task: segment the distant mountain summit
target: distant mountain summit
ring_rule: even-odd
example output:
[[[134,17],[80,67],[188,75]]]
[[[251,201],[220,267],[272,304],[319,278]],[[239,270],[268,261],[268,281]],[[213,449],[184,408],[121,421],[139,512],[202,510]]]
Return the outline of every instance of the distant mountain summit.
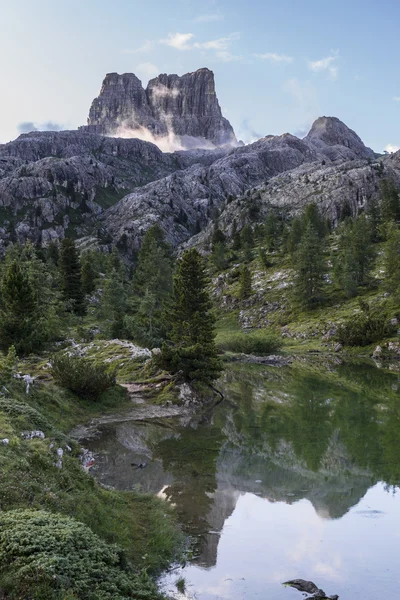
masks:
[[[352,130],[336,117],[328,117],[324,116],[317,119],[313,124],[308,134],[304,139],[307,143],[318,151],[322,151],[328,155],[331,160],[359,158],[366,159],[375,157],[373,150],[365,146],[360,137]],[[329,152],[326,147],[330,147]]]
[[[214,73],[206,68],[202,68],[192,73],[188,73],[182,76],[162,74],[150,81],[145,90],[140,80],[132,73],[119,74],[115,73],[107,74],[98,97],[94,99],[90,109],[87,127],[80,128],[92,133],[122,137],[137,137],[154,142],[162,147],[163,141],[166,149],[210,148],[227,144],[236,146],[237,142],[232,126],[223,116],[215,90]]]

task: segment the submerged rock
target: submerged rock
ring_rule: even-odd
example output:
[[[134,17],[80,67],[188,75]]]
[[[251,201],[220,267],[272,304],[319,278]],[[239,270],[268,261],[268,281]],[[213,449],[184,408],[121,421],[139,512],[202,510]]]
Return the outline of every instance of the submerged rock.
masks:
[[[321,600],[325,599],[330,600],[338,600],[339,596],[335,595],[327,596],[325,592],[321,589],[316,586],[313,582],[300,579],[295,579],[290,581],[284,582],[283,586],[284,584],[292,587],[296,589],[301,592],[313,595],[308,597],[308,600]]]

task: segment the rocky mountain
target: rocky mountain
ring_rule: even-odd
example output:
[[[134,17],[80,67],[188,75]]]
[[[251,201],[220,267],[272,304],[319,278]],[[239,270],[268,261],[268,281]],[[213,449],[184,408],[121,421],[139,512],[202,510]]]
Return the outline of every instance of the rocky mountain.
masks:
[[[234,149],[219,157],[208,166],[198,164],[154,182],[128,195],[102,215],[101,219],[111,238],[128,254],[134,254],[140,245],[142,231],[157,221],[165,229],[168,241],[174,246],[181,244],[199,230],[205,230],[189,241],[189,245],[206,242],[212,230],[211,222],[216,210],[223,211],[219,221],[223,229],[229,231],[235,217],[240,228],[256,207],[261,219],[272,206],[295,212],[311,201],[316,201],[326,216],[336,223],[344,202],[352,206],[355,213],[370,199],[378,196],[380,179],[387,168],[387,174],[399,180],[395,162],[388,157],[377,162],[358,136],[338,119],[323,117],[314,124],[309,134],[302,140],[292,135],[268,136],[252,144]]]
[[[228,120],[223,117],[215,90],[214,73],[208,69],[204,68],[182,76],[162,74],[151,80],[145,90],[137,77],[131,73],[122,74],[112,73],[106,75],[99,96],[94,100],[90,109],[86,130],[93,133],[129,137],[137,136],[147,139],[153,138],[156,143],[159,138],[177,137],[184,148],[209,147],[237,143],[233,129]]]
[[[400,184],[400,153],[378,158],[351,129],[335,117],[322,117],[316,120],[307,136],[302,140],[288,133],[278,136],[267,136],[249,145],[220,145],[211,149],[197,149],[163,152],[154,144],[134,137],[127,139],[99,134],[114,129],[123,121],[129,128],[138,127],[159,140],[171,130],[180,139],[203,139],[210,145],[236,141],[232,128],[222,115],[215,92],[214,75],[206,68],[183,76],[162,75],[150,81],[146,91],[134,74],[107,75],[100,95],[91,106],[88,126],[76,131],[52,132],[32,132],[0,147],[0,251],[9,243],[30,239],[37,243],[47,244],[51,239],[61,239],[66,235],[85,239],[87,243],[109,248],[114,244],[128,259],[135,256],[144,233],[151,224],[158,222],[165,231],[167,239],[174,248],[184,243],[206,248],[212,231],[213,220],[218,213],[220,226],[229,233],[234,219],[238,228],[249,220],[263,220],[271,207],[294,214],[311,201],[316,202],[325,216],[335,224],[345,203],[355,213],[379,195],[380,180],[387,176]]]
[[[188,156],[181,162],[179,155],[163,154],[155,145],[135,139],[115,139],[73,131],[59,132],[36,132],[21,135],[17,140],[0,146],[0,249],[10,242],[18,241],[22,243],[29,239],[37,243],[47,243],[52,239],[61,239],[67,234],[79,237],[92,231],[96,220],[103,211],[133,189],[155,179],[160,178],[188,164]]]

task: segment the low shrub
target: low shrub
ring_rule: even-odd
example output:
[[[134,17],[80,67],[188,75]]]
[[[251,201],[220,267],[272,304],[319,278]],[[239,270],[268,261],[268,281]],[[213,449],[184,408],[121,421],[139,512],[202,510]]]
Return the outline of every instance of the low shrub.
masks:
[[[365,346],[383,339],[393,334],[395,329],[390,323],[384,311],[379,307],[372,310],[368,304],[364,302],[360,302],[361,312],[353,316],[344,323],[338,327],[335,339],[343,345],[352,346]]]
[[[253,331],[249,333],[235,332],[225,336],[221,339],[216,341],[216,345],[220,351],[224,351],[247,354],[264,355],[277,351],[281,346],[281,341],[274,335],[270,333],[266,333],[260,330],[261,331]]]
[[[98,365],[94,364],[87,359],[77,356],[72,356],[66,353],[59,353],[52,358],[52,367],[51,372],[56,382],[61,386],[73,392],[82,397],[95,400],[106,390],[115,385],[116,381],[115,369],[109,372],[103,364]]]
[[[69,517],[40,510],[14,510],[0,513],[0,590],[5,592],[10,599],[28,598],[43,599],[79,598],[81,600],[95,600],[100,599],[125,600],[132,598],[147,600],[160,598],[154,585],[148,578],[136,576],[128,567],[122,551],[116,547],[108,545],[83,524]]]
[[[19,419],[20,423],[26,422],[27,426],[35,427],[42,430],[50,429],[50,425],[46,418],[38,411],[29,405],[10,398],[0,398],[0,412],[2,412],[12,419]]]

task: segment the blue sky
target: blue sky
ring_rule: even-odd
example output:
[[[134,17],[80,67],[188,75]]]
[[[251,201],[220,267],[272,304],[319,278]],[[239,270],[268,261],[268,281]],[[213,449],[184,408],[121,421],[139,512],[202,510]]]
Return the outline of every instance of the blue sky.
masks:
[[[160,73],[184,73],[205,66],[215,71],[217,92],[224,114],[231,122],[239,138],[247,142],[262,136],[287,132],[303,136],[315,118],[322,115],[337,116],[358,133],[368,146],[381,153],[388,145],[400,147],[400,85],[398,29],[400,20],[400,1],[340,0],[329,3],[318,0],[207,0],[201,2],[189,0],[12,0],[0,0],[0,60],[2,83],[0,98],[0,143],[13,139],[29,122],[40,128],[74,128],[85,123],[91,101],[98,93],[106,72],[135,72],[146,85],[148,79]]]

